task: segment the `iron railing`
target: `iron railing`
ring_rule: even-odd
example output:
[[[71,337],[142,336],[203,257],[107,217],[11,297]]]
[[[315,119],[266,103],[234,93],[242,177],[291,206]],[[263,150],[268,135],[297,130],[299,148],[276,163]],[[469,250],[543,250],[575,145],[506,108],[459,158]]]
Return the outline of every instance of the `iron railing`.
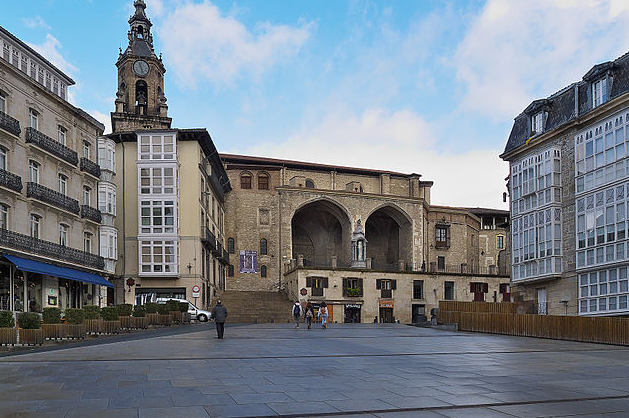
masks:
[[[202,242],[209,250],[213,252],[216,251],[216,239],[213,233],[207,227],[203,226],[201,228],[201,238]]]
[[[27,197],[31,197],[47,203],[72,213],[79,214],[80,211],[79,202],[63,194],[33,182],[27,182]]]
[[[80,170],[88,173],[98,178],[100,178],[101,171],[99,165],[87,158],[83,157],[81,157],[80,162]]]
[[[229,252],[224,249],[223,248],[223,252],[221,260],[224,264],[228,265],[229,263]]]
[[[15,136],[19,136],[21,132],[19,121],[13,118],[5,113],[0,111],[0,128],[1,128],[15,135]]]
[[[98,255],[79,250],[58,244],[8,230],[0,229],[0,245],[13,249],[52,258],[63,261],[81,265],[87,267],[102,270],[104,267],[104,259]]]
[[[17,192],[21,192],[23,187],[20,176],[14,174],[0,168],[0,185],[8,188],[13,190]]]
[[[73,165],[78,165],[78,156],[76,152],[66,146],[33,128],[29,126],[26,130],[26,143],[32,143],[39,147],[60,158]]]
[[[100,224],[102,221],[102,216],[100,210],[97,209],[87,205],[81,205],[80,210],[80,216],[83,218],[88,219]]]
[[[392,290],[390,289],[381,289],[381,298],[392,298]]]

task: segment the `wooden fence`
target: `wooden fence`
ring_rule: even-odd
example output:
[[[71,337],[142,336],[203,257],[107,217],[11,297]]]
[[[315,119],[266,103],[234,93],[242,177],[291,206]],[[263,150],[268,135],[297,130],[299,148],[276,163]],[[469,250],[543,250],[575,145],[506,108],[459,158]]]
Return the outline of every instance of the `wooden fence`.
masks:
[[[515,313],[517,304],[510,302],[493,303],[491,302],[473,302],[451,301],[439,301],[439,311],[462,312],[504,313]]]
[[[560,316],[507,313],[451,311],[442,309],[444,305],[440,301],[440,308],[437,315],[437,322],[441,324],[457,323],[459,330],[530,337],[535,337],[621,345],[629,345],[629,318],[607,317],[594,317]]]

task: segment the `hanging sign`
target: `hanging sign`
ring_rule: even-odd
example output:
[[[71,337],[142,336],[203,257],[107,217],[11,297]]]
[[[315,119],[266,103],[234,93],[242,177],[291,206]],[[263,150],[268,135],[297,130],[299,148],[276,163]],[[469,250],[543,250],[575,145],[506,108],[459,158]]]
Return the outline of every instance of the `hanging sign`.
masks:
[[[379,307],[382,308],[394,308],[394,301],[392,300],[384,301],[386,300],[380,300],[379,303]]]
[[[257,273],[257,251],[246,251],[242,250],[240,253],[240,273]]]

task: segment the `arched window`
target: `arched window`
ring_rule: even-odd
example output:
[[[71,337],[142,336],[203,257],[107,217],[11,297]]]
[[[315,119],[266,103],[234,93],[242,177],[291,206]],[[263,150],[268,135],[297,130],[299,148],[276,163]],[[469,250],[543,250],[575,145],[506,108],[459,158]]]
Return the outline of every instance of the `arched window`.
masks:
[[[233,265],[229,265],[228,268],[228,277],[233,277],[234,275],[234,267]]]
[[[268,190],[269,188],[269,175],[266,173],[259,173],[258,176],[258,189],[263,190]]]
[[[227,241],[227,245],[228,253],[230,254],[234,254],[235,252],[235,243],[234,239],[230,237]]]
[[[305,187],[308,188],[315,188],[315,184],[314,184],[313,180],[309,179],[306,179],[305,183]]]
[[[266,278],[267,276],[267,267],[263,265],[260,268],[260,274],[262,278]]]
[[[251,189],[252,187],[252,177],[251,173],[247,172],[243,172],[240,176],[240,181],[241,189]]]
[[[263,238],[263,239],[260,240],[260,255],[267,255],[267,240]]]

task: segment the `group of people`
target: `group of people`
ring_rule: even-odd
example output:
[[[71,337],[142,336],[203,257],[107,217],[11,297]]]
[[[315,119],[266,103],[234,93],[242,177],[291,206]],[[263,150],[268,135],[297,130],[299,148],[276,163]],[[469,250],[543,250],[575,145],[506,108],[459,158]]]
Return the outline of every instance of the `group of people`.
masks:
[[[305,318],[305,322],[308,328],[311,329],[312,323],[315,315],[313,306],[309,301],[307,304],[304,311],[300,302],[296,301],[292,308],[292,314],[294,318],[295,324],[295,329],[299,328],[300,320],[302,313]],[[328,318],[328,309],[325,302],[322,302],[317,312],[322,324],[322,328],[326,329],[327,322]]]

